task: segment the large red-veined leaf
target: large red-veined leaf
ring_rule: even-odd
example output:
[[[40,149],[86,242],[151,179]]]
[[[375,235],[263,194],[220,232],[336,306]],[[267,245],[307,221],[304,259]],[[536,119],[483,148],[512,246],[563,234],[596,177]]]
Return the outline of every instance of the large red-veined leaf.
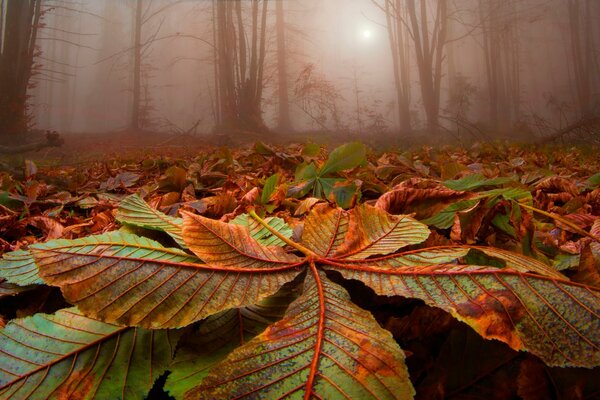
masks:
[[[329,281],[324,274],[313,267],[306,277],[303,294],[293,302],[282,320],[270,326],[267,330],[245,345],[235,350],[222,363],[218,364],[200,386],[187,394],[186,398],[199,398],[204,399],[249,397],[274,399],[287,398],[319,398],[324,399],[345,398],[368,399],[411,399],[414,393],[404,362],[404,355],[390,333],[379,326],[371,314],[352,303],[347,292],[340,286]]]
[[[427,226],[407,216],[397,216],[389,214],[384,210],[366,205],[356,206],[351,212],[348,232],[345,241],[339,247],[334,255],[335,258],[356,259],[364,259],[370,256],[387,254],[392,253],[405,246],[421,243],[429,236],[430,232]]]
[[[526,350],[536,354],[550,366],[577,366],[590,367],[600,364],[600,294],[598,290],[563,280],[491,267],[456,265],[440,265],[400,268],[391,266],[344,263],[332,263],[326,268],[338,271],[347,279],[360,280],[380,295],[397,295],[424,300],[429,305],[439,307],[449,312],[457,318],[467,323],[485,338],[499,339],[517,350]]]
[[[83,316],[75,307],[59,311],[52,315],[42,314],[10,321],[0,332],[0,396],[4,399],[39,399],[46,398],[93,399],[142,398],[147,395],[154,382],[166,369],[172,358],[179,333],[172,331],[123,327],[102,322]]]
[[[263,246],[255,239],[251,237],[247,229],[239,225],[225,223],[186,212],[184,212],[183,236],[187,247],[201,259],[212,266],[237,269],[247,268],[268,270],[299,262],[301,260],[292,254],[287,253],[279,246]]]
[[[333,254],[343,242],[347,234],[349,222],[349,214],[340,208],[334,208],[327,204],[319,204],[314,206],[306,219],[302,236],[302,243],[308,248],[320,256],[327,257]]]
[[[60,287],[66,299],[79,307],[85,314],[108,322],[156,328],[181,327],[228,308],[251,305],[274,293],[285,283],[293,279],[298,273],[293,264],[286,264],[279,261],[272,263],[272,269],[264,259],[256,268],[251,261],[226,267],[201,264],[197,258],[177,249],[166,248],[154,241],[129,234],[112,232],[70,241],[60,240],[32,246],[30,250],[35,259],[41,276],[47,283]],[[221,253],[221,257],[227,257],[226,253]]]
[[[151,207],[138,195],[134,194],[125,198],[119,205],[116,216],[116,219],[122,223],[153,230],[158,230],[166,233],[174,239],[179,246],[186,247],[182,237],[182,231],[183,219],[169,216]]]
[[[39,276],[35,262],[29,251],[23,250],[19,250],[11,252],[5,253],[0,261],[0,278],[4,278],[7,282],[21,286],[24,286],[43,283],[42,279]]]
[[[386,256],[374,258],[367,260],[343,260],[343,262],[355,265],[366,264],[373,266],[381,265],[385,267],[391,267],[429,266],[436,264],[443,264],[455,262],[464,257],[472,250],[480,251],[489,256],[501,260],[507,267],[520,272],[534,272],[542,275],[566,280],[567,278],[552,267],[545,264],[535,259],[516,253],[501,249],[481,246],[439,246],[403,252]]]
[[[298,295],[293,281],[290,285],[286,285],[274,295],[269,297],[254,305],[237,309],[231,309],[211,316],[200,323],[196,331],[185,342],[180,344],[177,356],[170,367],[170,373],[164,388],[176,398],[183,398],[184,394],[195,387],[206,377],[213,366],[224,359],[232,350],[248,341],[265,330],[269,325],[281,319],[290,304]]]

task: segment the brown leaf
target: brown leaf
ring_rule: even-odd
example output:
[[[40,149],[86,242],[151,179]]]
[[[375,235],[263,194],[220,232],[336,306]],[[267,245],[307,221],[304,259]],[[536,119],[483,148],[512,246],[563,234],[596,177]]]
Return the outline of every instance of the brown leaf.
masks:
[[[551,176],[543,179],[535,186],[536,190],[540,190],[549,193],[559,193],[564,192],[569,194],[572,196],[578,196],[579,191],[573,180],[564,177],[558,176]]]
[[[411,184],[403,182],[390,191],[382,195],[377,201],[375,206],[384,210],[392,214],[407,214],[416,213],[416,219],[424,219],[432,216],[442,210],[455,201],[469,197],[470,193],[455,191],[444,187],[438,184],[432,185],[428,188],[408,187]]]
[[[595,215],[600,215],[600,189],[596,189],[586,195],[586,202],[588,203],[591,208],[591,213]]]
[[[27,223],[41,230],[44,234],[46,240],[50,240],[59,238],[63,236],[64,226],[55,220],[49,217],[43,216],[35,216],[27,219]]]
[[[223,193],[216,196],[204,198],[201,200],[206,206],[206,210],[204,215],[211,217],[217,218],[222,216],[235,210],[237,205],[237,201],[234,196],[227,193]]]
[[[259,198],[260,196],[260,190],[258,187],[254,187],[254,188],[247,192],[239,201],[240,205],[248,205],[255,204]]]
[[[300,202],[294,213],[294,216],[301,216],[309,212],[314,205],[320,201],[320,199],[312,197],[309,197]]]
[[[591,248],[590,243],[586,243],[580,253],[580,259],[576,274],[571,277],[573,281],[592,286],[600,287],[600,266],[598,262],[595,258]]]

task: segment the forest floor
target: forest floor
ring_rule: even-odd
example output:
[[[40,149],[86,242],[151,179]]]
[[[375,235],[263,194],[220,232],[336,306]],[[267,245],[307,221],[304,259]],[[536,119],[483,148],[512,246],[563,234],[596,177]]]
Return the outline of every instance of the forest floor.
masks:
[[[151,206],[173,217],[185,209],[226,223],[245,211],[249,203],[261,206],[268,215],[281,217],[299,236],[307,213],[315,204],[329,202],[351,210],[358,203],[372,204],[393,214],[408,214],[429,226],[431,233],[425,245],[474,245],[493,246],[535,258],[578,283],[600,288],[600,157],[597,148],[562,146],[536,146],[506,143],[477,143],[466,148],[419,146],[401,149],[368,150],[365,161],[332,172],[335,190],[304,185],[310,178],[304,168],[311,163],[321,168],[337,141],[329,149],[310,143],[266,144],[251,137],[234,143],[228,138],[179,135],[122,134],[65,136],[65,145],[31,154],[10,156],[1,161],[10,167],[0,174],[0,255],[53,239],[74,239],[120,229],[121,223],[115,218],[120,202],[127,196],[137,192]],[[600,368],[550,368],[530,353],[519,352],[498,341],[485,340],[444,311],[426,305],[422,300],[380,296],[360,282],[333,278],[347,289],[356,304],[372,312],[381,326],[389,330],[406,353],[411,380],[419,398],[538,399],[600,399]],[[68,305],[56,289],[26,287],[26,291],[4,282],[0,292],[0,324],[39,312],[50,313]],[[274,186],[265,198],[266,179],[278,173]]]

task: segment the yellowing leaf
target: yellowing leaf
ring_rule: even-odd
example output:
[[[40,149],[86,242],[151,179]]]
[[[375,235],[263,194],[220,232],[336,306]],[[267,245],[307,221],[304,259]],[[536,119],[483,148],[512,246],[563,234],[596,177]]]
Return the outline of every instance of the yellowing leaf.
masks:
[[[341,398],[364,399],[411,399],[414,393],[404,362],[404,354],[389,332],[380,327],[370,313],[352,304],[346,291],[340,286],[329,281],[324,274],[313,268],[306,278],[303,293],[290,307],[282,320],[272,325],[263,333],[228,356],[225,361],[217,365],[200,386],[187,394],[186,398],[207,399],[248,397],[263,398],[313,398],[332,399]]]
[[[332,207],[327,204],[319,204],[314,206],[306,219],[302,237],[302,243],[308,248],[320,256],[327,257],[333,254],[343,242],[348,231],[349,219],[349,214],[342,209]]]
[[[261,244],[265,246],[285,246],[285,242],[273,234],[268,230],[247,214],[241,214],[229,222],[232,224],[240,225],[248,229],[251,237],[255,239]],[[269,217],[264,219],[271,227],[283,236],[289,239],[292,235],[293,231],[282,218],[275,217]]]
[[[429,236],[430,232],[427,226],[407,216],[394,216],[380,209],[366,205],[361,205],[352,209],[348,233],[345,241],[337,250],[334,255],[335,258],[354,259],[363,259],[371,256],[392,253],[405,246],[421,243]]]
[[[274,295],[267,298],[255,305],[237,309],[232,309],[215,314],[207,318],[200,323],[196,333],[178,349],[177,356],[170,368],[170,372],[165,387],[169,394],[179,399],[188,391],[196,387],[201,380],[208,375],[209,370],[226,357],[232,350],[248,341],[265,330],[271,324],[282,318],[289,305],[297,296],[297,292],[286,285]]]
[[[85,314],[108,322],[156,328],[184,326],[227,308],[237,307],[253,304],[274,293],[286,282],[292,280],[298,273],[292,265],[279,263],[275,269],[267,270],[264,261],[257,267],[251,262],[227,268],[202,264],[197,258],[179,250],[166,248],[151,240],[117,232],[112,232],[104,235],[92,236],[71,241],[59,240],[33,246],[30,250],[35,259],[40,275],[47,283],[60,287],[65,297],[80,308]]]
[[[116,218],[120,222],[148,229],[163,231],[172,237],[180,246],[185,247],[185,244],[182,238],[182,232],[183,219],[169,216],[149,206],[139,195],[135,194],[127,197],[121,202],[117,211]]]
[[[402,268],[377,266],[340,264],[329,268],[339,272],[347,279],[356,279],[363,282],[380,295],[397,295],[421,299],[430,305],[442,308],[469,325],[485,338],[501,340],[516,350],[527,350],[537,355],[549,366],[575,366],[592,367],[600,364],[600,291],[562,280],[495,268],[463,265],[438,265]]]
[[[279,246],[263,246],[258,241],[251,237],[247,229],[238,225],[225,223],[186,212],[184,212],[184,219],[183,236],[187,247],[206,263],[223,268],[243,268],[247,267],[255,269],[261,268],[268,269],[296,263],[300,261],[296,256],[287,253]]]
[[[165,371],[173,355],[179,332],[161,330],[157,331],[125,327],[105,323],[85,317],[75,307],[58,311],[54,315],[40,314],[25,318],[10,321],[0,333],[0,397],[4,399],[48,398],[91,399],[144,398],[153,385],[155,380]]]

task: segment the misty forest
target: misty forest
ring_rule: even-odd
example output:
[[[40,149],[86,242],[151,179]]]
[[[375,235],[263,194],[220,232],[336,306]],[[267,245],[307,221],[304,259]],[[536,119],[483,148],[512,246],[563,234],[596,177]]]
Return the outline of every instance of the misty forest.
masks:
[[[0,399],[470,399],[579,400],[600,398],[600,0],[0,0]]]

